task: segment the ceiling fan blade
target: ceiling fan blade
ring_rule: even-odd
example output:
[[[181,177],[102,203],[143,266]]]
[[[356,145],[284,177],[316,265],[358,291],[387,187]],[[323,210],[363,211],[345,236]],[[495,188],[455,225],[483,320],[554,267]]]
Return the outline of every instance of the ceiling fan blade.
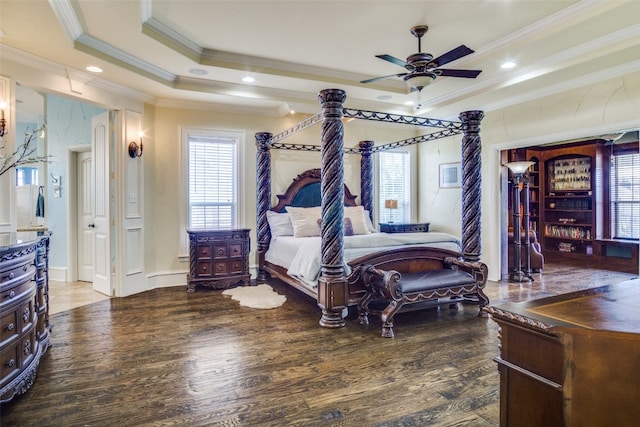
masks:
[[[481,70],[472,70],[450,69],[438,69],[434,72],[441,76],[452,77],[475,78],[483,71]]]
[[[390,55],[385,54],[381,55],[376,55],[376,57],[387,61],[393,63],[402,67],[406,67],[408,64],[404,61],[395,57],[394,57]]]
[[[391,77],[401,77],[406,75],[409,73],[401,73],[399,74],[395,74],[379,77],[374,78],[366,80],[360,81],[360,83],[369,83],[385,79]]]
[[[461,45],[456,48],[432,60],[431,62],[437,64],[438,67],[470,54],[475,52],[473,50],[464,45]]]

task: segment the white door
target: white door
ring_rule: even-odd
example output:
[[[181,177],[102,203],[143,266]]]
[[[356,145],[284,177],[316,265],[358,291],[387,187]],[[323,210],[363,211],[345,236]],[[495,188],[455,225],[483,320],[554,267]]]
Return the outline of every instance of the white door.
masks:
[[[77,276],[79,281],[93,282],[94,276],[94,216],[93,212],[94,206],[94,202],[92,156],[91,152],[80,152],[77,156],[77,187],[76,191],[77,197],[77,234],[78,272]]]
[[[94,215],[93,226],[94,269],[93,286],[94,290],[110,296],[112,295],[111,273],[110,226],[110,172],[109,158],[110,150],[109,137],[110,133],[109,124],[109,111],[92,118],[93,177],[94,187]]]

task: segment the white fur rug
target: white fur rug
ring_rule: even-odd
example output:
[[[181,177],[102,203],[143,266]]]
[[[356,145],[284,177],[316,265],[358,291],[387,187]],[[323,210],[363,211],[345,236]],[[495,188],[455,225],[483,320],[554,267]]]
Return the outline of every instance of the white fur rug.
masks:
[[[262,284],[255,286],[246,286],[233,288],[224,290],[221,294],[230,296],[234,300],[238,301],[241,306],[259,309],[270,309],[279,307],[286,301],[286,297],[277,293],[267,284]]]

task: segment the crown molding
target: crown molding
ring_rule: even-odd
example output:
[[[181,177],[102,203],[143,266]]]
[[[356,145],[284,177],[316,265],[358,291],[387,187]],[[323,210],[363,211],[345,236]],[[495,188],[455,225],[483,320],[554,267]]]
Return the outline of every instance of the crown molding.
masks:
[[[74,79],[86,85],[100,89],[137,101],[152,104],[156,102],[156,98],[146,93],[99,78],[94,75],[84,71],[69,67],[2,44],[2,56],[4,60],[10,60],[20,65],[35,69],[39,71],[67,79]],[[14,77],[16,81],[20,81],[19,77]]]

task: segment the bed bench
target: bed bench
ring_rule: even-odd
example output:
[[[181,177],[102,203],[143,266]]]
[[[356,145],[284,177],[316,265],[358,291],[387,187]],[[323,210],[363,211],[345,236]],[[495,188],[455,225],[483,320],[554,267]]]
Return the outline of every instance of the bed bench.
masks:
[[[488,270],[484,263],[463,261],[452,252],[441,250],[427,250],[415,253],[422,258],[429,257],[428,263],[425,259],[417,259],[413,262],[409,261],[399,266],[402,270],[381,268],[384,263],[361,264],[359,274],[366,287],[366,292],[358,304],[359,322],[365,325],[369,323],[370,303],[375,300],[383,300],[387,305],[380,313],[383,324],[382,337],[394,338],[393,323],[393,316],[401,310],[405,311],[421,308],[419,304],[428,302],[456,304],[465,299],[476,301],[479,305],[479,316],[484,315],[483,307],[489,305],[489,299],[482,291],[486,283]],[[441,301],[440,298],[450,298],[446,301]]]

